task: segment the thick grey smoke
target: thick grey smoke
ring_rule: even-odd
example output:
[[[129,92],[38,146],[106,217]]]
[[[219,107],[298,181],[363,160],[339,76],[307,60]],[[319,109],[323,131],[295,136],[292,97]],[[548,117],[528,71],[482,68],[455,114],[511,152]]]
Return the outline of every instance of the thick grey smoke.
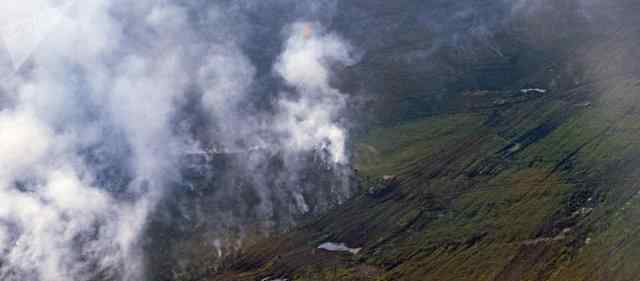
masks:
[[[157,208],[168,186],[181,181],[180,161],[186,154],[257,150],[296,156],[307,153],[325,154],[329,164],[345,164],[347,160],[346,142],[347,134],[339,119],[345,106],[345,96],[329,85],[331,68],[335,63],[352,64],[349,46],[336,35],[326,32],[318,23],[293,23],[287,33],[283,50],[273,69],[290,88],[285,92],[272,94],[275,98],[270,110],[245,110],[257,92],[253,90],[256,68],[240,46],[246,34],[243,29],[230,31],[228,13],[236,6],[208,5],[198,21],[192,20],[192,7],[159,0],[103,0],[70,2],[50,0],[0,2],[2,24],[8,26],[19,18],[49,11],[57,11],[55,25],[33,19],[27,24],[42,35],[21,41],[18,34],[5,34],[17,28],[5,28],[3,36],[9,55],[3,57],[0,71],[3,75],[0,110],[0,280],[40,281],[89,280],[96,277],[119,280],[144,280],[143,253],[140,246],[150,214]],[[202,95],[197,101],[204,110],[207,125],[199,127],[197,134],[182,127],[195,127],[178,121],[191,114],[188,110],[194,90]],[[258,165],[263,157],[252,157],[247,166]],[[216,30],[207,30],[209,37],[202,35],[202,26]],[[199,135],[200,131],[206,131],[206,138]],[[51,30],[42,31],[43,24]]]
[[[144,228],[146,218],[161,195],[163,186],[174,175],[174,158],[188,144],[172,132],[171,117],[185,89],[187,79],[178,48],[166,45],[164,36],[154,36],[154,46],[140,47],[126,44],[123,23],[109,13],[114,1],[76,2],[59,23],[31,54],[31,61],[4,86],[11,103],[2,105],[0,132],[2,152],[0,163],[3,171],[0,176],[2,269],[0,273],[3,280],[86,280],[97,273],[125,280],[140,280],[142,271],[139,249],[136,245]],[[130,181],[113,182],[101,179],[100,166],[114,167],[128,164],[127,176],[132,177]],[[140,16],[149,29],[160,28],[160,24],[154,17],[158,12],[146,3],[140,3]],[[55,9],[55,3],[24,1],[17,5],[37,14],[40,8]],[[167,17],[179,25],[179,10],[175,9]],[[108,191],[113,188],[123,190],[120,199]],[[25,41],[25,45],[10,47],[30,49],[33,42]],[[34,28],[41,28],[38,22],[33,22]],[[15,7],[16,3],[3,3]]]

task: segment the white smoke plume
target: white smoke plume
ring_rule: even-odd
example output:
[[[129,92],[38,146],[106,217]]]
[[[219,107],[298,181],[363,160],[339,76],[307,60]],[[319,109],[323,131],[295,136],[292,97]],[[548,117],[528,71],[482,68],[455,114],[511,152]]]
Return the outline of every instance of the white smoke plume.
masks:
[[[209,49],[207,59],[198,72],[199,85],[204,91],[202,102],[214,120],[225,120],[219,123],[216,139],[229,151],[247,150],[259,148],[291,152],[328,151],[332,163],[343,164],[347,162],[346,149],[346,131],[339,119],[346,105],[346,96],[330,85],[332,66],[354,64],[351,46],[335,34],[326,32],[319,23],[298,22],[291,25],[286,32],[287,36],[282,52],[275,62],[274,71],[291,88],[290,92],[280,92],[275,104],[277,111],[248,117],[247,110],[242,107],[251,96],[250,89],[255,77],[255,68],[244,54],[232,42]],[[275,139],[274,133],[281,135]],[[220,95],[221,91],[227,94]]]
[[[275,65],[275,70],[295,91],[297,95],[281,100],[279,104],[281,109],[277,119],[276,125],[278,129],[283,131],[287,137],[285,145],[296,150],[308,150],[316,148],[329,150],[332,162],[342,164],[346,163],[347,159],[345,154],[346,134],[345,130],[336,120],[345,108],[346,104],[345,96],[336,89],[330,86],[330,67],[338,63],[345,65],[353,63],[352,52],[349,45],[345,44],[343,40],[334,34],[325,34],[320,25],[309,23],[297,23],[292,26],[290,36],[286,42],[285,49]]]
[[[109,13],[114,1],[76,2],[56,27],[31,53],[31,61],[4,86],[11,104],[3,104],[0,121],[0,165],[3,171],[0,178],[1,265],[0,280],[87,280],[95,275],[124,280],[141,280],[143,271],[138,244],[148,214],[161,195],[162,186],[172,175],[174,157],[183,143],[179,137],[172,134],[170,119],[185,88],[186,77],[176,48],[167,48],[162,35],[154,37],[154,46],[137,47],[124,43],[124,24]],[[88,154],[92,155],[99,165],[120,165],[103,159],[117,159],[130,167],[131,182],[113,183],[99,179],[99,171],[89,163]],[[152,9],[150,15],[140,14],[149,29],[159,28],[160,23],[154,22]],[[38,14],[37,1],[21,1],[17,5]],[[124,190],[120,199],[107,191],[110,187]],[[23,47],[12,44],[11,48],[31,49],[34,41],[26,40]],[[4,2],[8,7],[17,4]]]
[[[181,129],[175,118],[183,112],[190,91],[197,87],[203,91],[199,101],[212,121],[209,138],[222,149],[245,149],[254,147],[291,154],[316,151],[329,154],[330,163],[345,164],[347,160],[346,144],[347,133],[339,118],[346,105],[345,96],[329,84],[332,65],[352,63],[350,47],[339,37],[323,30],[320,24],[298,23],[292,25],[288,38],[274,68],[291,90],[277,96],[272,110],[247,112],[243,106],[253,98],[252,86],[256,71],[251,61],[239,47],[243,34],[228,33],[224,25],[229,23],[220,7],[211,4],[203,21],[213,27],[219,25],[221,32],[212,31],[214,39],[210,42],[200,38],[186,6],[160,0],[102,0],[88,1],[24,0],[0,2],[2,24],[10,23],[17,15],[42,13],[41,6],[58,11],[55,15],[61,17],[51,29],[29,40],[17,40],[19,34],[4,35],[5,47],[24,52],[11,65],[2,57],[0,69],[3,76],[0,93],[0,281],[50,281],[103,279],[130,281],[145,280],[141,242],[149,216],[158,205],[167,187],[180,179],[178,159],[186,153],[206,149],[199,139]],[[32,22],[34,29],[39,27],[38,22]]]

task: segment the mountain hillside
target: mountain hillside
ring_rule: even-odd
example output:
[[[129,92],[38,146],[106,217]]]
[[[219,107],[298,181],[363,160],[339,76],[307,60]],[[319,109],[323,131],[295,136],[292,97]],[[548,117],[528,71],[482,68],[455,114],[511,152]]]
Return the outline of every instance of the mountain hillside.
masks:
[[[402,280],[636,280],[640,274],[637,259],[640,253],[640,160],[640,69],[635,62],[640,35],[639,5],[631,1],[530,1],[528,6],[483,5],[489,1],[460,1],[460,5],[442,1],[346,1],[334,24],[357,39],[355,43],[365,51],[360,63],[348,69],[338,83],[354,92],[354,98],[368,109],[358,116],[368,124],[353,139],[355,171],[358,177],[359,194],[343,205],[284,234],[274,236],[249,247],[201,280]],[[428,17],[432,13],[442,18]]]

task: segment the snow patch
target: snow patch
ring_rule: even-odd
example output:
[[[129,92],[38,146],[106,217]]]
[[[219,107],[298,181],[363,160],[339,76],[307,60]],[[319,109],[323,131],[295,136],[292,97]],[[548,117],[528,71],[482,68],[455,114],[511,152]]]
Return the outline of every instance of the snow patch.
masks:
[[[317,249],[322,249],[327,251],[338,252],[349,252],[353,254],[358,254],[361,250],[363,248],[353,248],[347,247],[345,243],[343,243],[326,242],[317,247],[319,248]]]
[[[547,92],[547,90],[546,89],[536,88],[529,88],[525,89],[521,89],[520,92],[524,94],[528,94],[533,92],[536,93],[543,94]]]
[[[522,148],[522,145],[519,143],[515,143],[509,150],[510,153],[514,153],[518,151]]]

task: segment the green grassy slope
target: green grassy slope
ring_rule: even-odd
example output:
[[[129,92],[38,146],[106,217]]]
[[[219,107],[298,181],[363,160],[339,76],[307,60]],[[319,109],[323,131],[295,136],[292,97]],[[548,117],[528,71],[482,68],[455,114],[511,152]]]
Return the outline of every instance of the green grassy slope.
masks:
[[[589,103],[571,94],[573,90],[554,93],[506,108],[485,113],[443,114],[392,127],[374,129],[357,141],[357,158],[363,192],[357,198],[311,223],[248,250],[229,267],[230,271],[244,272],[246,280],[281,275],[298,280],[483,280],[631,280],[640,276],[635,257],[640,254],[638,231],[640,188],[636,183],[640,158],[639,128],[640,117],[635,109],[637,104],[633,97],[640,93],[640,80],[621,78],[615,81],[620,86],[593,98]],[[325,241],[337,241],[364,248],[358,255],[328,253],[314,248]],[[396,175],[397,183],[390,184],[387,193],[373,195],[366,193],[373,181],[385,175]],[[234,274],[230,280],[241,278]]]
[[[576,7],[581,1],[549,1],[533,16],[512,19],[487,42],[474,37],[456,46],[440,48],[424,60],[406,62],[402,56],[432,47],[421,43],[435,38],[429,31],[406,28],[415,25],[410,14],[392,18],[399,10],[386,7],[390,14],[373,17],[374,21],[408,22],[389,27],[393,41],[381,32],[380,46],[369,50],[361,63],[348,70],[349,87],[358,88],[357,81],[366,81],[374,94],[366,120],[370,126],[354,140],[354,159],[360,178],[360,194],[345,204],[289,232],[255,244],[224,264],[223,269],[203,280],[258,280],[281,277],[296,280],[636,280],[640,275],[637,259],[640,254],[640,95],[640,70],[633,60],[638,44],[638,18],[620,11],[640,8],[631,1],[621,0],[608,2],[588,16],[603,20],[587,27]],[[318,250],[317,245],[331,241],[364,248],[356,255]],[[541,86],[549,92],[524,94],[519,89]],[[383,176],[394,176],[393,180],[383,181]]]

